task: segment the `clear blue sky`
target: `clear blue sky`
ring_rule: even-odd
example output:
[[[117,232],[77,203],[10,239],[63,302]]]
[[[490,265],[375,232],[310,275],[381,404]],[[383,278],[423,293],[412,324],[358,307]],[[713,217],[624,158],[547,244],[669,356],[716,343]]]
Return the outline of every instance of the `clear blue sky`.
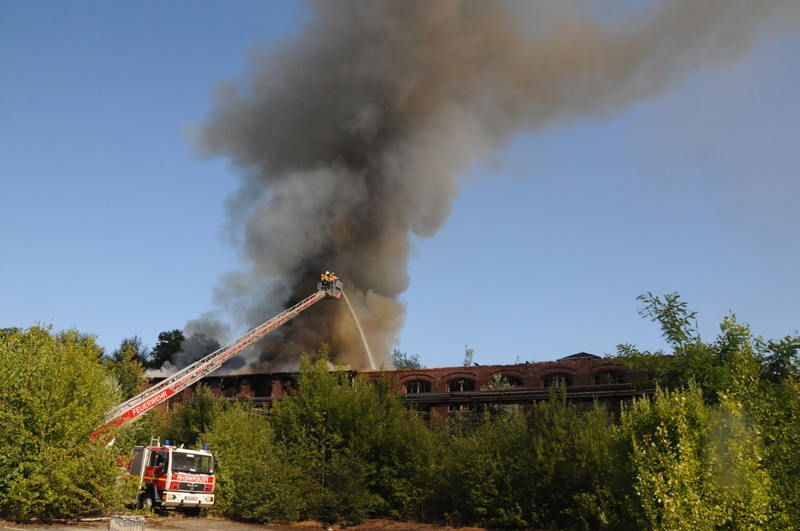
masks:
[[[757,41],[741,63],[718,68],[700,69],[678,89],[639,103],[624,114],[560,125],[536,135],[520,135],[489,162],[477,164],[460,179],[459,192],[446,225],[431,240],[414,239],[405,323],[397,346],[431,367],[461,364],[465,344],[475,349],[475,361],[483,364],[549,360],[576,352],[613,353],[620,342],[654,350],[665,346],[656,325],[638,316],[637,294],[678,292],[698,314],[701,332],[710,340],[730,310],[765,338],[780,337],[800,329],[800,103],[800,31],[796,29]],[[94,334],[109,351],[134,334],[152,347],[161,331],[180,328],[212,307],[212,295],[220,276],[239,267],[236,250],[228,241],[224,203],[238,183],[226,160],[197,161],[181,131],[185,124],[203,120],[211,107],[210,94],[215,81],[242,78],[248,51],[291,35],[307,15],[302,4],[270,2],[23,2],[0,0],[0,155],[2,250],[0,265],[0,326],[28,327],[38,322]]]

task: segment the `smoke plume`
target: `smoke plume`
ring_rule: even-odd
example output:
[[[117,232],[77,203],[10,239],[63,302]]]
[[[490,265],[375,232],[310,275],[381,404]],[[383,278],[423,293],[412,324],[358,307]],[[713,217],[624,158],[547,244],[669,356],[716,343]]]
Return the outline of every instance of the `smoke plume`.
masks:
[[[697,68],[736,62],[758,37],[796,19],[799,2],[753,0],[655,1],[630,12],[614,3],[552,1],[526,4],[481,0],[421,0],[309,2],[311,15],[294,36],[252,56],[248,74],[243,81],[219,83],[213,92],[213,106],[205,121],[190,128],[191,143],[201,157],[228,157],[241,176],[241,186],[228,202],[231,233],[249,268],[223,278],[215,295],[220,307],[245,324],[256,325],[313,292],[320,273],[329,270],[340,274],[378,362],[387,361],[403,322],[404,305],[398,298],[408,287],[409,236],[431,237],[444,225],[457,192],[457,177],[479,159],[506,145],[519,132],[536,132],[558,123],[612,115],[679,85]],[[298,354],[329,342],[335,355],[358,368],[367,366],[362,340],[345,303],[321,302],[260,344],[258,370],[286,370],[295,366]]]

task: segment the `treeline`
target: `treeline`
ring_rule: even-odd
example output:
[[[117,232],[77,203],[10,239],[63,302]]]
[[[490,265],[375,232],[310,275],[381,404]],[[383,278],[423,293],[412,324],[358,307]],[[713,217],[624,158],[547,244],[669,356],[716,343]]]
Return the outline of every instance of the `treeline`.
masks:
[[[428,423],[397,399],[389,382],[349,381],[344,369],[330,370],[326,349],[302,359],[296,389],[268,412],[213,398],[207,389],[199,389],[192,401],[171,412],[162,408],[120,433],[114,446],[121,452],[155,434],[189,444],[209,444],[219,459],[216,512],[253,523],[309,520],[352,525],[372,516],[504,528],[611,530],[787,530],[800,528],[800,384],[797,366],[800,336],[765,342],[730,315],[712,342],[703,342],[693,325],[695,317],[676,294],[659,297],[644,295],[642,313],[660,324],[671,351],[650,353],[621,344],[617,356],[630,367],[649,372],[658,386],[652,395],[613,410],[597,404],[589,408],[577,408],[564,399],[563,390],[553,390],[550,402],[519,406],[497,406]],[[34,329],[2,335],[3,389],[0,423],[0,517],[15,520],[62,517],[108,508],[124,497],[124,486],[114,482],[113,455],[86,438],[121,392],[112,368],[98,361],[91,339]],[[67,375],[42,384],[48,366],[62,368],[67,352],[79,353],[67,370],[88,380],[85,386]],[[42,391],[64,397],[45,407]],[[81,471],[81,485],[73,479]]]

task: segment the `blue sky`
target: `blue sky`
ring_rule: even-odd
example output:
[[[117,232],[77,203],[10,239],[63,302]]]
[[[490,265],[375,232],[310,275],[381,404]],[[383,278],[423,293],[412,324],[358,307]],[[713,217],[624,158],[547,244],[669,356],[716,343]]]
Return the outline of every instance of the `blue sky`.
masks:
[[[730,310],[764,337],[782,337],[799,329],[800,199],[800,32],[795,29],[757,42],[740,63],[722,68],[700,69],[680,88],[638,104],[626,113],[564,124],[535,135],[519,134],[509,146],[461,175],[458,194],[446,225],[431,240],[414,239],[405,321],[397,348],[420,357],[425,366],[459,365],[466,344],[475,349],[475,361],[485,364],[548,360],[577,352],[612,353],[620,342],[654,350],[665,346],[656,325],[638,316],[638,294],[678,292],[698,314],[701,333],[709,340]],[[291,35],[306,15],[302,5],[288,2],[0,2],[0,166],[3,242],[0,269],[0,326],[28,327],[38,322],[95,334],[109,351],[134,334],[152,347],[159,332],[181,327],[210,308],[219,277],[240,265],[228,238],[224,202],[238,184],[226,160],[196,160],[181,130],[186,124],[203,120],[211,106],[210,94],[215,81],[242,78],[248,53]]]

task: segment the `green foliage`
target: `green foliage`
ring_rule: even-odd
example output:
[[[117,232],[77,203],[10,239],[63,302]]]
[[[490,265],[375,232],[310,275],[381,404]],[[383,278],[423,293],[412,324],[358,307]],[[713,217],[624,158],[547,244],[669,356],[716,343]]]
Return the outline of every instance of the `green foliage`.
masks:
[[[748,327],[737,322],[734,314],[727,317],[720,326],[720,333],[712,344],[703,342],[691,323],[697,314],[688,311],[686,303],[681,301],[677,293],[666,295],[663,301],[649,293],[638,298],[646,302],[646,306],[639,310],[640,314],[660,323],[663,335],[674,349],[669,356],[660,351],[654,353],[638,350],[630,344],[619,345],[617,349],[617,360],[632,370],[648,373],[654,383],[668,389],[682,388],[690,381],[695,381],[702,391],[706,401],[715,402],[720,394],[731,387],[734,375],[731,369],[734,359],[744,348],[748,357],[752,357],[752,336]]]
[[[527,527],[569,529],[595,529],[605,524],[610,492],[607,486],[614,470],[611,459],[612,433],[609,416],[604,408],[597,406],[584,412],[569,404],[554,388],[550,402],[535,405],[529,417],[523,414],[507,415],[484,414],[477,424],[463,423],[451,424],[446,431],[441,432],[441,443],[445,445],[443,474],[446,480],[440,493],[443,499],[445,516],[455,525],[477,524],[490,527],[511,528]]]
[[[365,518],[373,497],[369,490],[372,478],[363,474],[363,468],[366,464],[359,461],[351,446],[362,419],[357,418],[357,411],[348,411],[350,399],[347,374],[340,369],[329,372],[325,351],[313,361],[310,357],[303,356],[296,393],[286,398],[275,411],[274,423],[278,439],[293,458],[305,463],[307,476],[304,488],[304,496],[308,504],[308,516],[329,522],[357,523]],[[349,507],[339,503],[332,489],[340,487],[345,481],[346,468],[341,464],[344,458],[360,471],[348,487]]]
[[[660,324],[670,353],[640,351],[629,344],[618,347],[620,362],[652,375],[655,395],[622,407],[618,419],[602,406],[576,406],[567,401],[564,389],[551,388],[550,401],[518,406],[494,406],[450,414],[446,423],[430,428],[390,390],[393,382],[368,380],[329,363],[327,346],[302,359],[297,382],[268,414],[215,398],[207,388],[197,388],[194,399],[173,411],[161,406],[116,436],[119,454],[155,435],[191,446],[209,442],[219,461],[216,511],[228,517],[255,522],[284,522],[308,519],[350,526],[376,516],[511,528],[636,531],[697,529],[790,531],[800,526],[800,384],[797,366],[800,339],[795,334],[774,342],[754,338],[748,326],[728,315],[711,343],[700,340],[694,315],[676,293],[661,297],[645,294],[641,314]],[[0,518],[16,520],[61,518],[107,508],[121,502],[127,487],[117,481],[113,454],[99,441],[87,442],[111,406],[142,388],[142,368],[136,341],[125,342],[110,360],[101,358],[92,338],[34,328],[0,330]],[[199,335],[181,355],[191,359],[218,345]],[[171,352],[179,334],[164,332],[154,353]],[[395,351],[396,363],[419,366],[419,358]],[[508,389],[510,384],[498,376],[486,389]]]
[[[532,442],[532,455],[528,458],[533,469],[529,473],[538,479],[528,487],[529,497],[536,502],[534,523],[544,527],[587,529],[601,525],[606,521],[605,504],[608,496],[607,485],[615,463],[609,458],[611,439],[608,414],[605,409],[598,405],[587,411],[581,411],[567,402],[562,392],[558,394],[552,389],[550,402],[536,405],[532,413],[529,436]]]
[[[195,388],[192,398],[188,401],[183,403],[169,416],[161,433],[162,439],[167,439],[176,444],[184,444],[190,447],[196,446],[202,433],[207,432],[222,408],[222,403],[214,397],[208,386],[200,385]]]
[[[163,442],[172,413],[169,408],[168,404],[160,404],[152,409],[146,414],[116,433],[114,441],[114,447],[120,455],[129,455],[132,447],[136,445],[149,445],[153,437],[159,437]]]
[[[435,491],[437,474],[440,467],[436,442],[432,434],[413,411],[406,409],[394,395],[378,392],[380,388],[365,380],[356,380],[351,387],[351,408],[360,417],[358,426],[351,432],[351,446],[365,462],[375,467],[372,490],[377,496],[375,500],[375,513],[400,518],[425,518],[429,502]]]
[[[642,313],[660,323],[665,337],[674,349],[669,357],[661,353],[640,352],[630,345],[619,346],[620,360],[629,367],[646,371],[667,390],[659,391],[653,403],[639,401],[623,418],[622,430],[629,438],[629,455],[634,455],[636,488],[648,520],[641,525],[656,529],[673,529],[692,521],[700,522],[697,529],[796,529],[800,523],[797,507],[800,502],[797,478],[800,474],[800,434],[795,401],[796,361],[800,338],[790,335],[777,342],[754,338],[748,326],[737,322],[733,313],[722,321],[718,337],[711,343],[703,343],[691,325],[694,316],[674,293],[663,301],[649,294],[642,298],[647,304]]]
[[[304,512],[305,504],[301,487],[304,482],[304,470],[300,463],[287,458],[285,451],[273,442],[274,438],[273,430],[264,414],[239,403],[235,403],[219,411],[201,438],[208,444],[218,459],[217,478],[217,500],[215,510],[225,516],[249,521],[266,522],[298,520]]]
[[[158,336],[158,342],[153,348],[151,354],[151,358],[148,363],[148,367],[153,368],[160,368],[164,363],[172,360],[172,356],[181,350],[181,345],[186,339],[182,331],[178,329],[162,332]]]
[[[392,353],[392,358],[393,364],[396,369],[418,369],[423,368],[421,364],[419,354],[410,355],[395,348]]]
[[[474,353],[474,348],[470,348],[469,346],[465,345],[465,349],[464,356],[462,364],[466,367],[473,365]]]
[[[759,364],[750,363],[740,368],[737,372],[734,388],[730,391],[730,399],[742,404],[745,411],[759,430],[764,442],[764,467],[768,471],[772,484],[773,519],[771,528],[785,530],[800,528],[800,512],[796,508],[800,506],[800,483],[797,479],[800,475],[800,382],[792,377],[778,384],[774,384],[759,378],[763,373]]]
[[[775,511],[781,517],[781,529],[800,529],[800,480],[800,408],[800,381],[795,379],[784,384],[780,390],[775,390],[775,398],[770,399],[773,413],[762,420],[761,424],[766,442],[766,466],[773,481],[775,497],[777,504]]]
[[[102,351],[95,343],[93,338],[80,336],[75,330],[57,333],[38,327],[0,335],[0,494],[0,518],[17,521],[33,519],[44,520],[73,517],[121,504],[125,500],[126,486],[117,479],[119,471],[115,464],[115,456],[100,439],[90,440],[93,431],[102,424],[106,413],[120,398],[116,387],[108,377],[99,360]]]
[[[763,446],[756,430],[749,426],[740,405],[724,398],[719,406],[706,405],[699,387],[691,383],[686,390],[672,392],[657,390],[654,400],[644,398],[636,401],[631,408],[622,412],[621,435],[630,438],[632,451],[629,455],[636,478],[635,489],[643,510],[645,528],[654,530],[707,529],[745,530],[766,528],[771,517],[771,488],[769,475],[762,465]],[[629,506],[630,516],[635,516],[637,509]]]
[[[290,457],[303,465],[308,479],[304,486],[308,509],[307,516],[325,521],[346,524],[358,523],[371,514],[382,512],[406,517],[424,512],[424,503],[432,491],[427,474],[433,466],[431,435],[414,414],[406,411],[395,397],[379,392],[372,382],[357,380],[351,383],[346,372],[339,368],[330,371],[327,360],[327,349],[323,348],[315,358],[303,357],[295,394],[286,397],[274,412],[273,421],[278,443],[285,447]]]
[[[637,300],[643,301],[646,305],[638,310],[640,315],[644,317],[650,317],[652,321],[660,324],[663,336],[675,349],[681,349],[688,343],[694,341],[697,337],[696,328],[692,326],[692,322],[696,317],[696,312],[689,312],[687,303],[681,301],[678,292],[664,295],[664,300],[649,292],[638,296]]]
[[[455,426],[451,425],[449,431],[441,433],[441,442],[447,446],[443,456],[445,481],[441,488],[445,516],[455,525],[465,525],[471,523],[501,527],[527,527],[530,522],[531,511],[527,502],[520,503],[526,494],[519,489],[524,486],[528,463],[522,456],[528,454],[526,422],[521,418],[500,417],[494,421],[485,420],[474,426],[462,423]]]
[[[148,383],[144,374],[147,355],[147,348],[141,344],[141,340],[137,337],[122,340],[120,348],[115,350],[110,358],[106,360],[108,368],[118,385],[124,401],[142,392],[147,387]]]
[[[631,456],[637,480],[635,488],[641,500],[644,514],[652,529],[679,529],[693,522],[705,529],[707,525],[715,526],[717,518],[708,519],[713,515],[706,514],[710,508],[704,496],[707,487],[703,471],[704,448],[702,434],[708,423],[707,414],[702,397],[694,388],[692,392],[672,395],[658,390],[654,404],[646,399],[636,401],[630,411],[622,412],[622,430],[631,437],[632,451]]]
[[[151,356],[149,348],[144,344],[139,336],[134,336],[122,340],[120,347],[114,350],[110,356],[110,359],[115,362],[134,359],[140,364],[146,366]]]
[[[484,406],[484,414],[493,417],[501,415],[508,416],[519,416],[523,414],[522,406],[518,404],[496,404],[492,403]],[[489,383],[481,388],[481,390],[508,390],[513,389],[513,386],[506,377],[500,374],[496,374]]]
[[[787,336],[780,340],[771,340],[765,341],[759,337],[756,341],[756,346],[762,366],[762,377],[768,381],[777,384],[792,380],[797,381],[800,376],[800,358],[797,354],[800,350],[800,337],[797,333],[793,336]]]

